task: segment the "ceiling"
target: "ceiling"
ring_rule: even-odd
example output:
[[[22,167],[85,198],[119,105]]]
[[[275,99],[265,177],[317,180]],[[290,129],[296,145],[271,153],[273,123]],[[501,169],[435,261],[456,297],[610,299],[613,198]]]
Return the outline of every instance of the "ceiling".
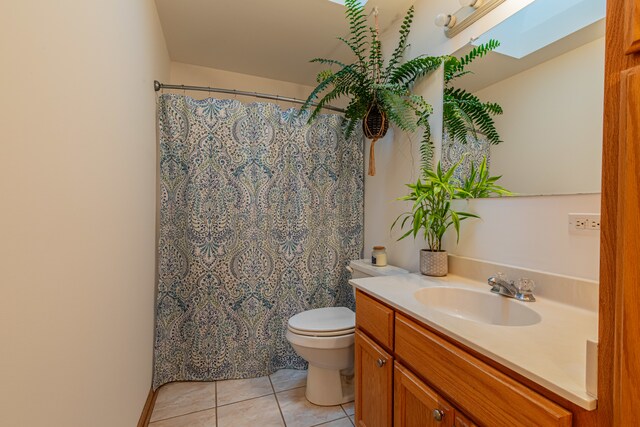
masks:
[[[155,0],[170,55],[172,61],[180,62],[308,85],[315,85],[315,77],[321,66],[309,63],[310,59],[317,57],[331,58],[351,62],[350,52],[335,37],[349,35],[348,24],[344,15],[344,6],[325,0]],[[376,0],[375,4],[379,9],[379,23],[381,33],[395,21],[403,17],[412,0]],[[365,6],[368,14],[373,8],[372,1]]]

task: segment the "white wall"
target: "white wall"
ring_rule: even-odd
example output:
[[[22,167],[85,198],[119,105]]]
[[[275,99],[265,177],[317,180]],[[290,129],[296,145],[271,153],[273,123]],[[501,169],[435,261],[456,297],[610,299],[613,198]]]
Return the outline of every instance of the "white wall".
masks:
[[[492,85],[475,93],[479,98],[500,104],[505,114],[495,117],[496,127],[504,143],[491,147],[491,174],[502,176],[500,184],[511,191],[521,194],[562,194],[599,192],[601,188],[602,137],[604,96],[604,38],[600,38]]]
[[[569,233],[566,215],[571,212],[600,212],[599,195],[585,195],[479,200],[471,201],[469,208],[482,216],[483,220],[467,223],[462,231],[460,245],[456,244],[451,232],[444,243],[450,253],[533,269],[597,280],[598,272],[599,234],[574,235]],[[442,29],[434,25],[433,20],[439,12],[455,12],[459,7],[458,0],[416,0],[415,5],[416,13],[410,37],[411,48],[408,54],[409,58],[424,54],[436,55],[453,53],[467,43],[470,37],[479,35],[528,4],[532,0],[509,0],[452,39],[446,39]],[[383,169],[386,161],[394,164],[387,174],[398,179],[385,180],[382,191],[375,189],[374,181],[368,178],[366,182],[365,225],[365,254],[369,253],[372,244],[393,242],[400,234],[395,232],[385,239],[381,237],[383,231],[388,232],[391,222],[388,214],[381,214],[381,208],[397,209],[392,201],[396,194],[402,194],[406,191],[402,184],[411,182],[406,173],[416,167],[410,155],[393,160],[390,156],[401,156],[384,151],[384,142],[379,141],[376,145],[376,158],[379,170]],[[415,243],[402,241],[402,247],[392,246],[389,252],[389,262],[416,271],[419,257],[417,248],[425,245],[420,241]],[[399,22],[380,37],[387,53],[395,44]],[[440,128],[434,127],[433,131],[436,136]]]
[[[461,210],[469,210],[481,216],[481,220],[471,219],[464,222],[461,228],[460,243],[456,246],[455,233],[449,232],[443,245],[452,253],[463,256],[563,275],[598,280],[599,264],[599,232],[593,231],[569,232],[567,213],[600,212],[600,194],[567,196],[539,196],[508,198],[476,199],[456,202]]]
[[[61,1],[57,2],[10,0],[0,2],[0,115],[2,150],[0,157],[0,356],[0,426],[128,427],[136,425],[151,385],[155,272],[155,206],[156,144],[154,79],[168,79],[169,60],[153,0]]]

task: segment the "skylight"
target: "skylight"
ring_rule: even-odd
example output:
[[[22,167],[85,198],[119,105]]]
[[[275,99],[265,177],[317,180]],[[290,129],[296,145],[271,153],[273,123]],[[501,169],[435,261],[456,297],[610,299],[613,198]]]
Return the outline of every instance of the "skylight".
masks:
[[[519,59],[571,34],[605,17],[606,7],[606,0],[535,0],[534,2],[485,33],[473,42],[475,46],[486,42],[490,39],[497,39],[502,45],[495,51],[503,54]]]

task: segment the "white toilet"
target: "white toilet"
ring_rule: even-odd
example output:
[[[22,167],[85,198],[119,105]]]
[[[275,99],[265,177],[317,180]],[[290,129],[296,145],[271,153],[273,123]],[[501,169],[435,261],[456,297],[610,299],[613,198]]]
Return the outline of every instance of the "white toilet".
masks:
[[[353,377],[355,313],[346,307],[326,307],[298,313],[289,319],[286,337],[298,355],[305,359],[309,364],[306,388],[306,398],[315,405],[331,406],[348,402],[354,399]],[[392,266],[378,267],[372,266],[370,260],[351,261],[349,268],[353,279],[368,277],[407,274],[407,270]]]

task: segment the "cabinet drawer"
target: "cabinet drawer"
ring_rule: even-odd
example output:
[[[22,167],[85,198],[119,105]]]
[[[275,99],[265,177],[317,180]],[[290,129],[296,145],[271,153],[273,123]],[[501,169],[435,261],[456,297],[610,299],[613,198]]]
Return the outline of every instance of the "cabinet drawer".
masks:
[[[402,360],[415,372],[421,376],[460,409],[469,414],[482,425],[491,426],[571,426],[572,414],[554,403],[483,362],[451,344],[404,316],[396,315],[395,353],[397,357]]]
[[[394,311],[390,308],[375,300],[359,290],[356,293],[356,326],[366,332],[388,351],[392,351],[393,345]]]

